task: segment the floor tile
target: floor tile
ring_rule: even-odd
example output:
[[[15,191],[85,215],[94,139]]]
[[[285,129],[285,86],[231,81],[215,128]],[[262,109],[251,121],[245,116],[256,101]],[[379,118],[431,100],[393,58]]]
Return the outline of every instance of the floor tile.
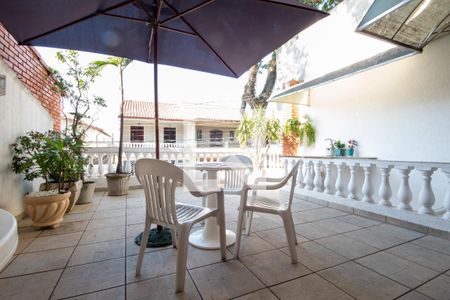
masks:
[[[323,206],[320,205],[315,203],[303,200],[296,199],[294,198],[291,206],[292,212],[296,212],[314,209],[322,208]]]
[[[27,239],[28,238],[35,238],[41,234],[42,232],[42,231],[35,227],[28,226],[26,227],[18,227],[18,234],[19,238]],[[28,218],[25,220],[29,220]],[[21,222],[24,221],[23,219]]]
[[[131,216],[127,216],[126,220],[126,224],[128,225],[137,224],[141,224],[145,223],[145,216],[137,215],[129,215]]]
[[[52,271],[11,278],[0,279],[0,299],[5,300],[26,300],[30,299],[37,300],[47,300],[51,294],[63,270],[56,270]]]
[[[445,275],[441,275],[428,282],[422,286],[417,289],[418,291],[419,292],[432,298],[437,299],[447,300],[450,299],[450,276]]]
[[[126,294],[128,300],[148,299],[153,299],[157,300],[161,299],[168,300],[174,299],[185,300],[189,300],[202,299],[197,291],[189,274],[186,272],[184,291],[180,293],[175,294],[175,285],[176,279],[175,274],[169,275],[148,280],[142,281],[127,285],[127,296]]]
[[[316,240],[316,242],[327,248],[332,250],[337,253],[345,257],[350,259],[354,259],[371,254],[380,250],[366,244],[350,238],[344,235],[340,234],[341,235],[336,235],[321,239]]]
[[[430,237],[429,235],[422,238],[412,241],[414,244],[445,254],[450,256],[450,241],[442,239],[442,238],[431,236]]]
[[[346,233],[345,232],[345,236],[364,243],[381,250],[396,246],[405,242],[405,240],[399,238],[394,235],[388,231],[381,232],[378,230],[373,230],[374,227],[371,227],[363,229]]]
[[[89,221],[92,217],[93,213],[91,212],[87,213],[73,213],[65,214],[64,216],[63,223],[65,223],[77,221]]]
[[[357,260],[357,262],[385,276],[411,288],[414,288],[439,274],[434,271],[394,255],[392,255],[386,252],[380,252]]]
[[[381,224],[381,222],[359,216],[353,214],[351,215],[350,215],[339,217],[336,219],[347,222],[354,225],[361,227],[369,227]]]
[[[130,283],[140,281],[174,273],[176,272],[176,256],[177,252],[176,249],[170,248],[170,249],[153,252],[148,253],[144,254],[140,276],[137,277],[135,276],[136,264],[138,256],[131,256],[127,257],[127,269],[126,271],[127,283]]]
[[[349,213],[335,209],[327,207],[322,208],[310,210],[293,213],[293,216],[294,224],[298,224],[308,222],[312,222],[324,219],[332,218],[340,216],[348,215]]]
[[[250,236],[242,235],[240,247],[239,256],[242,257],[248,255],[254,254],[265,251],[275,249],[275,247],[270,244],[259,237],[255,234],[251,234]],[[233,245],[227,248],[230,250],[234,255],[235,246]]]
[[[140,245],[139,247],[136,243],[135,245],[135,238],[133,237],[126,239],[126,256],[138,255],[139,251]],[[172,245],[170,245],[166,247],[156,248],[146,248],[145,250],[146,254],[148,252],[153,252],[162,250],[166,249],[170,249],[173,248]]]
[[[447,271],[450,267],[450,256],[437,252],[433,250],[422,247],[412,243],[408,243],[386,250],[390,253],[416,263],[433,270],[440,272]]]
[[[264,288],[263,284],[238,261],[234,260],[229,260],[231,261],[223,262],[191,270],[192,277],[203,299],[227,299],[240,296]]]
[[[83,232],[85,229],[89,221],[73,221],[75,222],[71,222],[63,223],[58,227],[54,229],[50,229],[44,230],[40,236],[40,237],[44,236],[48,236],[60,234],[65,234],[79,232]]]
[[[397,299],[400,300],[431,300],[433,299],[420,293],[415,291],[411,291]]]
[[[282,219],[280,217],[276,216],[276,218],[272,218],[267,214],[260,214],[254,213],[251,226],[251,230],[252,232],[256,232],[263,231],[276,228],[283,227]]]
[[[81,239],[79,244],[81,245],[85,244],[101,242],[105,241],[123,239],[125,238],[125,227],[123,226],[121,227],[115,227],[103,228],[91,230],[86,230],[83,235]]]
[[[331,250],[326,248],[319,244],[315,242],[307,242],[297,245],[296,249],[299,262],[314,271],[321,270],[348,261],[348,259],[338,254]],[[289,255],[289,248],[281,248],[282,251]]]
[[[358,230],[361,227],[346,222],[335,219],[325,219],[327,220],[322,220],[310,223],[301,224],[297,224],[295,227],[297,233],[302,235],[311,240],[325,237],[341,233]]]
[[[91,220],[88,225],[87,224],[86,230],[92,230],[96,229],[114,227],[121,226],[125,226],[125,221],[126,217],[124,216],[120,216],[118,217],[111,217],[99,219]]]
[[[233,299],[238,300],[277,300],[278,298],[268,289],[264,289]]]
[[[72,247],[76,246],[83,232],[79,232],[75,233],[39,237],[33,240],[28,247],[23,250],[23,254],[24,253],[47,250],[61,248]]]
[[[274,250],[264,252],[257,254],[247,256],[240,258],[241,262],[249,268],[266,286],[270,286],[302,276],[311,273],[311,271],[300,263],[293,265],[289,256],[277,249]]]
[[[116,240],[97,243],[92,244],[80,245],[76,248],[69,262],[69,266],[79,265],[89,263],[110,259],[119,258],[125,256],[125,240],[124,239],[120,240]]]
[[[22,275],[33,273],[64,268],[69,260],[70,257],[74,249],[72,246],[71,248],[67,248],[48,250],[44,251],[27,253],[21,254],[16,257],[13,262],[9,264],[7,268],[3,270],[0,274],[0,278]]]
[[[318,274],[335,285],[348,293],[358,299],[392,299],[406,293],[409,289],[373,271],[353,262],[347,262],[347,263],[319,272]]]
[[[295,300],[299,299],[306,300],[348,300],[352,298],[322,278],[321,278],[315,274],[312,274],[270,288],[281,300]]]
[[[124,284],[125,274],[125,262],[124,258],[117,259],[94,263],[78,266],[70,267],[65,270],[53,294],[52,299],[64,298],[92,292],[117,286]]]
[[[20,254],[25,248],[29,246],[29,244],[35,239],[33,238],[20,238],[19,236],[17,248],[16,249],[15,254]]]
[[[126,210],[124,209],[115,209],[113,210],[107,210],[97,211],[93,214],[92,219],[93,220],[104,218],[113,217],[118,217],[125,216],[126,214]]]
[[[280,228],[257,232],[256,235],[257,235],[277,248],[287,247],[288,245],[284,227]],[[308,240],[308,239],[298,234],[297,233],[297,237],[298,243],[302,243],[310,240]]]
[[[216,250],[204,250],[188,245],[188,251],[187,268],[191,269],[215,263],[222,262],[220,249]],[[232,253],[228,250],[226,250],[227,259],[233,258]]]
[[[105,299],[110,300],[125,300],[125,288],[124,286],[120,286],[115,288],[104,290],[97,292],[86,294],[85,295],[68,298],[66,299],[75,300],[101,300]]]

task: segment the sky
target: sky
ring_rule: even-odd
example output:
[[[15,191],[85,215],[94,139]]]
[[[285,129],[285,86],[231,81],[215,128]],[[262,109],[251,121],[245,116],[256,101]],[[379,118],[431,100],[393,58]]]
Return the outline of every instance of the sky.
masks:
[[[238,79],[167,66],[159,65],[158,69],[159,89],[159,102],[193,102],[197,103],[208,102],[216,102],[228,106],[239,108],[241,104],[241,98],[248,75],[244,74]],[[102,110],[94,124],[112,133],[118,132],[118,118],[120,103],[120,83],[118,70],[113,67],[106,67],[101,77],[97,80],[92,89],[94,94],[104,98],[107,104],[107,108]],[[124,86],[125,100],[136,100],[153,101],[153,64],[134,61],[127,68],[124,73]],[[63,73],[65,69],[61,63],[56,59],[56,53],[62,49],[35,47],[38,51],[47,65]],[[85,52],[79,52],[79,60],[82,65],[95,60],[104,60],[108,56]]]

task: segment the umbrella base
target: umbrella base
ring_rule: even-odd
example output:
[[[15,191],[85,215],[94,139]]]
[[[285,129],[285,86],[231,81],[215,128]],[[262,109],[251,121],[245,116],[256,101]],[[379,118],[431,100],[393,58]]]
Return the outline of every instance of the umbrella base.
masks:
[[[150,230],[146,248],[155,248],[168,246],[173,244],[172,243],[171,230],[167,228],[157,229],[159,228],[155,228]],[[135,244],[140,245],[142,240],[143,233],[141,233],[135,237]]]

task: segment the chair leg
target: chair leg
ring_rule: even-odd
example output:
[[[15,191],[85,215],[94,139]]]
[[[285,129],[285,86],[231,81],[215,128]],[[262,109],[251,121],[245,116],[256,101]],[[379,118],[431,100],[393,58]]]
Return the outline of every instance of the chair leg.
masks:
[[[251,228],[253,215],[253,211],[249,211],[247,212],[246,221],[246,226],[245,224],[246,231],[246,235],[249,236],[251,232]]]
[[[219,194],[221,195],[217,195],[217,197],[221,197],[223,199],[218,199],[217,204],[218,202],[218,212],[217,221],[219,226],[220,242],[221,257],[222,261],[226,261],[226,227],[225,222],[224,203],[223,194]]]
[[[295,243],[295,229],[293,225],[292,219],[289,214],[285,213],[287,214],[281,214],[281,215],[285,229],[286,234],[289,248],[291,256],[291,260],[292,264],[297,264],[298,260],[297,255]]]
[[[176,248],[177,248],[177,238],[176,229],[171,229],[171,234],[173,247]]]
[[[243,216],[246,212],[244,207],[241,206],[239,210],[238,222],[236,232],[236,238],[234,252],[234,258],[237,259],[238,259],[239,256],[240,244],[242,234],[243,220]]]
[[[184,224],[177,227],[178,237],[177,259],[176,262],[176,293],[184,291],[185,279],[186,267],[188,247],[188,241],[190,229],[190,224]]]
[[[292,216],[292,213],[289,214],[291,225],[292,223],[292,227],[294,227],[294,231],[295,245],[298,245],[298,239],[295,231],[295,227]]]
[[[145,251],[146,246],[151,225],[151,220],[150,222],[147,218],[146,221],[144,229],[140,247],[137,263],[136,268],[135,275],[136,277],[140,275],[141,271],[142,261],[143,263],[143,258]]]

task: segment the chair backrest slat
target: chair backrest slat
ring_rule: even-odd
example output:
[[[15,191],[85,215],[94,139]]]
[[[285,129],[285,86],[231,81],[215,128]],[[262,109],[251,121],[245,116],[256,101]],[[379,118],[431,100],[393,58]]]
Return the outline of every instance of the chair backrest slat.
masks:
[[[227,162],[238,163],[243,165],[247,167],[247,170],[243,169],[235,170],[229,170],[223,171],[224,175],[224,190],[231,189],[237,189],[242,188],[246,180],[246,177],[249,171],[253,171],[253,165],[252,161],[249,157],[242,155],[230,155],[224,157],[219,160],[222,162]]]

